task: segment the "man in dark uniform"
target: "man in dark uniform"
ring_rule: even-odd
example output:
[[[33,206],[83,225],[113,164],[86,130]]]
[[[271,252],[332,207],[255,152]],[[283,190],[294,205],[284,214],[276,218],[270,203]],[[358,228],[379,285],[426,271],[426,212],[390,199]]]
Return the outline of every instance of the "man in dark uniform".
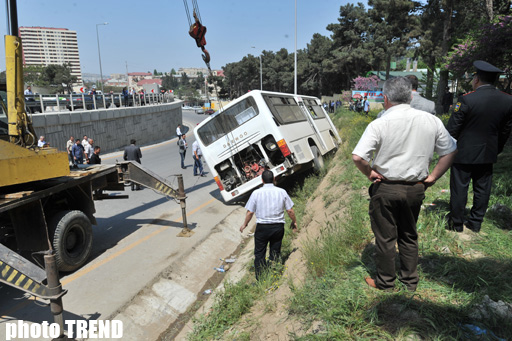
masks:
[[[458,152],[451,168],[450,187],[450,212],[448,224],[448,228],[462,233],[464,225],[469,229],[475,232],[479,232],[487,208],[491,190],[493,169],[493,164],[497,162],[497,155],[502,151],[511,131],[512,123],[512,96],[498,90],[492,85],[503,71],[484,61],[474,61],[476,71],[471,82],[474,91],[462,96],[456,104],[447,126],[449,133],[457,140]],[[474,196],[469,218],[464,222],[464,212],[467,200],[467,194],[470,181],[472,179]]]
[[[131,145],[126,147],[124,152],[123,159],[129,161],[134,161],[141,164],[141,160],[142,156],[140,148],[136,145],[136,141],[137,140],[133,139],[130,141]],[[132,191],[141,189],[141,186],[132,182],[131,185],[131,189]]]

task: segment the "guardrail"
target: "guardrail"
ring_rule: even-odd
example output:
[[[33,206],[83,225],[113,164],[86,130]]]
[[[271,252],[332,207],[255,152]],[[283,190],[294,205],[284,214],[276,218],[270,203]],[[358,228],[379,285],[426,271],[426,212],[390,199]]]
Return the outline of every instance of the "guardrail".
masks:
[[[50,95],[39,94],[33,95],[24,95],[26,107],[28,113],[44,113],[48,111],[48,107],[53,109],[50,111],[60,111],[64,109],[72,111],[77,109],[94,110],[101,108],[127,107],[153,105],[165,103],[169,103],[174,101],[174,97],[166,93],[162,94],[147,93],[145,94],[131,94],[126,98],[121,94],[104,94],[88,95],[90,94]]]

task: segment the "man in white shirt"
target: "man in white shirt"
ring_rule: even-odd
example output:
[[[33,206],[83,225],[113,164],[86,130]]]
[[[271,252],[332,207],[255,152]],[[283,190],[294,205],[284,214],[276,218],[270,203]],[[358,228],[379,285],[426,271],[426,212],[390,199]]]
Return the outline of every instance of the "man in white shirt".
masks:
[[[73,136],[70,136],[70,139],[67,141],[66,146],[67,151],[68,155],[68,160],[71,167],[74,163],[72,152],[72,148],[75,142]]]
[[[84,135],[83,137],[83,141],[82,139],[81,144],[84,150],[84,160],[87,161],[88,159],[87,146],[89,143],[87,136],[88,135]]]
[[[418,247],[416,224],[426,188],[435,184],[436,180],[442,176],[451,165],[457,151],[455,140],[451,137],[441,121],[435,116],[413,108],[409,104],[411,100],[411,82],[403,77],[398,77],[387,80],[383,87],[385,114],[380,118],[373,121],[368,125],[359,142],[352,153],[354,162],[359,170],[373,182],[369,190],[371,196],[369,211],[372,229],[376,239],[376,261],[377,275],[374,281],[370,276],[365,279],[369,286],[383,290],[393,289],[396,277],[395,266],[395,246],[398,241],[400,261],[400,280],[409,291],[415,291],[419,280],[417,271]],[[435,150],[439,156],[439,161],[429,175],[429,166]]]
[[[90,158],[94,152],[93,143],[94,143],[92,138],[90,138],[87,140],[87,144],[84,147],[84,153],[87,161],[89,161]]]
[[[40,138],[38,142],[38,147],[42,148],[47,147],[49,147],[50,144],[49,143],[45,141],[45,137],[44,136],[40,136]]]
[[[240,229],[240,233],[246,228],[255,213],[256,215],[257,223],[254,237],[255,245],[254,253],[255,257],[254,261],[256,278],[258,280],[264,267],[268,264],[265,259],[268,243],[270,250],[269,261],[278,261],[280,257],[281,246],[284,235],[284,225],[285,221],[284,214],[285,209],[292,222],[291,228],[295,233],[297,229],[296,217],[293,208],[293,202],[284,189],[274,186],[274,176],[271,170],[265,170],[262,174],[263,187],[254,191],[251,195],[245,207],[247,210],[246,217]]]
[[[176,134],[178,138],[179,140],[183,134],[182,134],[181,130],[181,126],[179,123],[176,129]]]
[[[203,165],[201,159],[202,156],[202,152],[199,145],[197,140],[193,142],[192,149],[194,162],[193,171],[194,176],[199,176],[204,177],[206,176],[203,171]]]

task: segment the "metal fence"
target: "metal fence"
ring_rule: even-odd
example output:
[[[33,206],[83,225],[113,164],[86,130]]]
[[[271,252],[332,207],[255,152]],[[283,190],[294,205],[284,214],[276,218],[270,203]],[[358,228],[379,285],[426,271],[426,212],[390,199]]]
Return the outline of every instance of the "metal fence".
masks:
[[[64,110],[74,111],[75,110],[94,110],[104,108],[135,107],[136,106],[155,105],[165,103],[169,103],[174,101],[174,96],[168,93],[158,94],[153,93],[137,94],[129,94],[126,98],[121,94],[101,94],[91,95],[81,94],[59,95],[61,94],[51,95],[38,94],[34,95],[25,95],[25,104],[28,113],[33,113],[58,112]]]

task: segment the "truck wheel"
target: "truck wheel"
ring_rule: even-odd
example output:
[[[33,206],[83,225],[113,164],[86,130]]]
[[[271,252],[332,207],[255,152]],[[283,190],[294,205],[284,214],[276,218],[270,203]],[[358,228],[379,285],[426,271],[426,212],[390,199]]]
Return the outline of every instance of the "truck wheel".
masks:
[[[318,147],[313,145],[312,147],[311,145],[311,151],[313,155],[313,168],[315,172],[315,173],[319,173],[322,168],[323,168],[324,164],[324,162],[323,157],[318,148]]]
[[[59,271],[73,271],[84,265],[92,250],[92,228],[91,223],[86,215],[82,211],[75,210],[73,211],[62,211],[53,217],[50,225],[53,229],[54,233],[53,240],[53,247],[56,253],[56,260]]]

